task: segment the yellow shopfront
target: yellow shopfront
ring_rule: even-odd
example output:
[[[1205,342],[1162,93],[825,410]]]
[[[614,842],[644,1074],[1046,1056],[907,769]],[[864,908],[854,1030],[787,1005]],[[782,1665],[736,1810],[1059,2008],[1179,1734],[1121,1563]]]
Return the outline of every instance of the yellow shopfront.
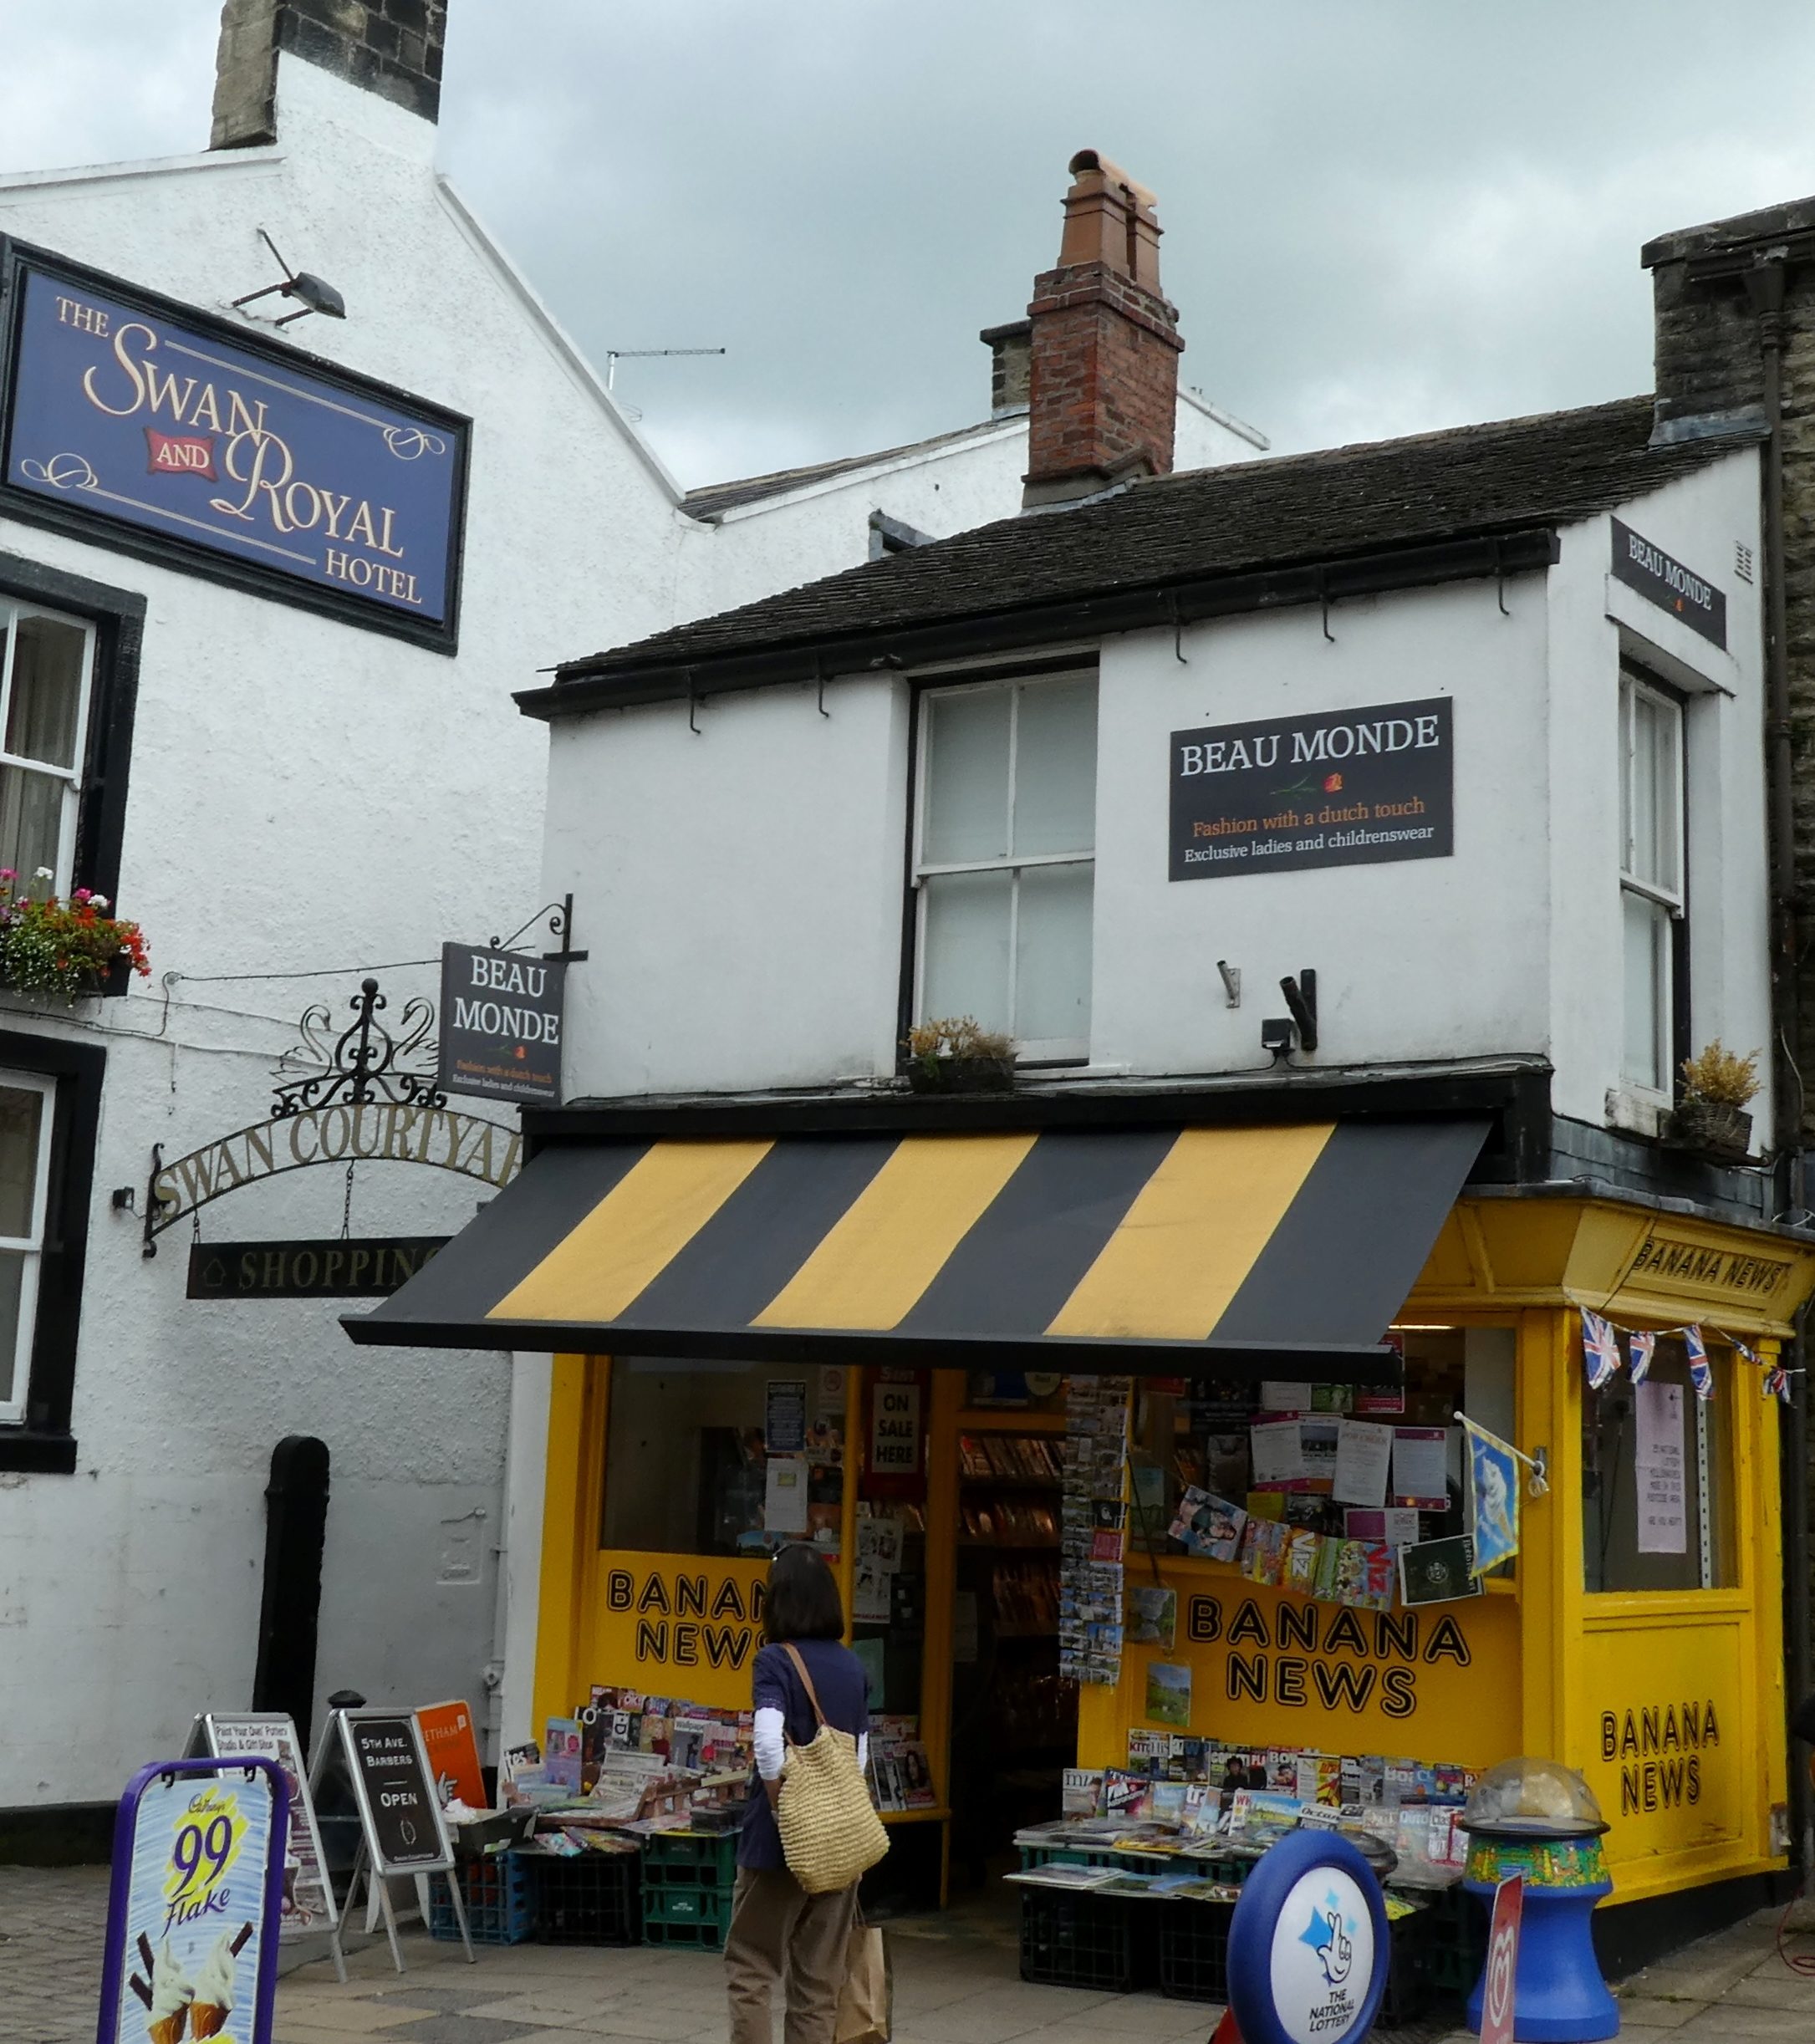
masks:
[[[900,1772],[890,1778],[898,1860],[930,1886],[983,1877],[1022,1823],[1058,1813],[1063,1771],[1171,1764],[1251,1787],[1260,1768],[1318,1797],[1453,1794],[1463,1776],[1523,1751],[1580,1767],[1603,1804],[1617,1904],[1765,1874],[1784,1863],[1785,1713],[1777,1404],[1766,1374],[1815,1279],[1815,1243],[1788,1229],[1731,1226],[1645,1200],[1473,1183],[1492,1118],[1463,1111],[1266,1126],[1196,1124],[1159,1096],[1103,1126],[1007,1126],[928,1129],[910,1107],[885,1127],[714,1138],[625,1132],[548,1148],[445,1255],[354,1330],[365,1340],[506,1346],[553,1352],[534,1681],[536,1719],[571,1717],[604,1688],[714,1712],[747,1709],[767,1550],[808,1538],[834,1561]],[[1402,1585],[1238,1566],[1170,1534],[1190,1488],[1344,1551],[1425,1546],[1465,1532],[1464,1415],[1543,1467],[1511,1563],[1408,1607]],[[1081,1532],[1065,1483],[1084,1411],[1110,1383],[1125,1441],[1109,1465],[1119,1501]],[[1363,1427],[1389,1430],[1392,1479],[1360,1521],[1314,1455]],[[1643,1385],[1624,1365],[1597,1390],[1583,1373],[1583,1312],[1656,1337]],[[1120,1567],[1114,1612],[1079,1602],[1078,1554]],[[1118,1653],[1093,1663],[1078,1647],[1083,1620],[1126,1622]],[[1272,1461],[1282,1413],[1304,1463],[1283,1478]]]
[[[1058,1763],[1116,1769],[1165,1720],[1148,1715],[1150,1665],[1189,1669],[1189,1734],[1260,1752],[1384,1756],[1478,1771],[1521,1751],[1558,1757],[1587,1775],[1611,1824],[1607,1852],[1620,1903],[1782,1866],[1785,1757],[1777,1400],[1762,1394],[1765,1371],[1815,1272],[1808,1247],[1614,1202],[1468,1199],[1456,1205],[1399,1317],[1410,1416],[1444,1425],[1466,1409],[1547,1465],[1547,1494],[1523,1501],[1520,1556],[1471,1598],[1410,1609],[1362,1610],[1247,1579],[1232,1565],[1195,1558],[1130,1516],[1125,1581],[1175,1593],[1173,1644],[1126,1643],[1119,1683],[1077,1688],[1056,1740],[1051,1710],[1028,1731],[1030,1692],[1057,1682],[1057,1596],[1008,1595],[1002,1580],[1058,1573],[1058,1540],[1000,1523],[980,1538],[977,1511],[1043,1495],[1038,1478],[978,1473],[988,1440],[1059,1440],[1065,1423],[1063,1389],[981,1406],[967,1402],[991,1374],[952,1369],[887,1374],[913,1383],[920,1438],[909,1470],[872,1490],[876,1368],[783,1366],[563,1356],[555,1362],[536,1685],[538,1716],[568,1715],[599,1685],[730,1709],[748,1707],[750,1661],[760,1641],[763,1559],[704,1552],[692,1476],[720,1412],[698,1387],[727,1387],[748,1433],[771,1381],[804,1379],[842,1473],[814,1508],[850,1608],[860,1516],[906,1514],[913,1587],[892,1629],[915,1634],[908,1665],[890,1668],[891,1711],[917,1717],[935,1794],[890,1822],[938,1825],[946,1848],[957,1804],[960,1879],[1017,1822],[1057,1812]],[[1715,1376],[1712,1399],[1695,1398],[1679,1340],[1662,1333],[1651,1380],[1680,1386],[1685,1467],[1682,1552],[1639,1553],[1631,1386],[1586,1389],[1578,1305],[1630,1328],[1701,1328]],[[1149,1462],[1152,1419],[1171,1430],[1165,1515],[1202,1463],[1186,1397],[1134,1386],[1131,1462]],[[980,1678],[1010,1692],[1002,1709],[977,1696]],[[993,1832],[978,1820],[978,1800],[1004,1815]]]

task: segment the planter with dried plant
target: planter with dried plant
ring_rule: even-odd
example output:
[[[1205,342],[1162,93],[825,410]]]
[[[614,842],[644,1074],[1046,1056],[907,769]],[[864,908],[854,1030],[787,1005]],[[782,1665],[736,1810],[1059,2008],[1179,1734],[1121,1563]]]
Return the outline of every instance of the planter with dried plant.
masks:
[[[911,1089],[919,1093],[986,1093],[1012,1089],[1016,1054],[1012,1040],[1007,1035],[985,1030],[971,1017],[930,1020],[915,1026],[909,1033],[907,1074]]]
[[[1670,1119],[1665,1139],[1671,1146],[1693,1149],[1721,1161],[1742,1161],[1749,1153],[1752,1117],[1744,1110],[1760,1089],[1756,1073],[1757,1052],[1743,1058],[1726,1050],[1716,1037],[1696,1058],[1685,1061],[1680,1067],[1683,1085],[1682,1098]]]

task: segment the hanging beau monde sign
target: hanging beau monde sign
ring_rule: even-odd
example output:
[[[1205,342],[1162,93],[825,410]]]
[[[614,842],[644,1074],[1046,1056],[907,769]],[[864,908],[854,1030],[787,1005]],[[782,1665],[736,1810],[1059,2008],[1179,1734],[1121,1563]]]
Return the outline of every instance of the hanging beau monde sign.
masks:
[[[0,507],[93,538],[104,528],[115,546],[451,652],[455,650],[468,431],[467,419],[263,338],[244,323],[223,321],[34,248],[0,239],[0,411],[4,433]]]

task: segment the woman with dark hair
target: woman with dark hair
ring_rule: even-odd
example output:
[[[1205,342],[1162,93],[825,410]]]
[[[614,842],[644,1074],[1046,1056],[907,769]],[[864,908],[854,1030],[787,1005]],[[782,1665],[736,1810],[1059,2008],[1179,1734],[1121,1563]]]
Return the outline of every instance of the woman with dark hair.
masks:
[[[752,1794],[740,1841],[736,1889],[724,1953],[730,2003],[731,2044],[771,2044],[771,1998],[776,1985],[786,1978],[785,2044],[833,2044],[838,2001],[845,1975],[847,1947],[856,1921],[857,1884],[828,1894],[809,1896],[787,1868],[774,1812],[788,1745],[809,1745],[818,1730],[818,1719],[856,1739],[859,1767],[867,1758],[867,1688],[863,1667],[842,1642],[845,1623],[837,1583],[825,1562],[808,1546],[783,1547],[772,1566],[765,1608],[767,1640],[753,1663],[754,1747],[762,1792]],[[818,1715],[795,1664],[788,1645],[802,1658],[818,1704]]]

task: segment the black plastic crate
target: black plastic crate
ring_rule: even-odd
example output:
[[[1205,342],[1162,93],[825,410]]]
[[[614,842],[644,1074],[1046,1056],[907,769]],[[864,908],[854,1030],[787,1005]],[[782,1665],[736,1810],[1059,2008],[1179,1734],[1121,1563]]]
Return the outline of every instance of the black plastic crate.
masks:
[[[691,1921],[645,1919],[643,1929],[643,1943],[650,1945],[679,1946],[712,1952],[722,1950],[727,1925],[716,1921],[696,1919]]]
[[[1418,2021],[1425,2015],[1432,1999],[1433,1985],[1431,1978],[1432,1927],[1429,1908],[1390,1924],[1388,1981],[1375,2025],[1380,2029],[1404,2028]]]
[[[1091,1989],[1104,1992],[1129,1992],[1134,1988],[1135,1956],[1132,1917],[1134,1910],[1154,1906],[1117,1898],[1024,1885],[1022,1889],[1020,1976],[1028,1982]]]
[[[457,1878],[471,1940],[474,1944],[505,1945],[527,1941],[534,1928],[533,1889],[530,1875],[518,1853],[506,1852],[481,1858],[456,1861],[452,1878]],[[430,1905],[428,1925],[431,1936],[437,1940],[457,1941],[461,1934],[451,1899],[448,1875],[438,1873],[428,1876]]]
[[[1231,1902],[1188,1900],[1150,1905],[1157,1919],[1157,1960],[1160,1992],[1167,1997],[1195,2001],[1226,2002],[1227,1996],[1227,1954],[1229,1929],[1236,1905]]]
[[[525,1854],[523,1863],[532,1868],[535,1940],[545,1944],[628,1945],[638,1943],[641,1930],[640,1885],[638,1853],[604,1854],[589,1852],[575,1858]]]

